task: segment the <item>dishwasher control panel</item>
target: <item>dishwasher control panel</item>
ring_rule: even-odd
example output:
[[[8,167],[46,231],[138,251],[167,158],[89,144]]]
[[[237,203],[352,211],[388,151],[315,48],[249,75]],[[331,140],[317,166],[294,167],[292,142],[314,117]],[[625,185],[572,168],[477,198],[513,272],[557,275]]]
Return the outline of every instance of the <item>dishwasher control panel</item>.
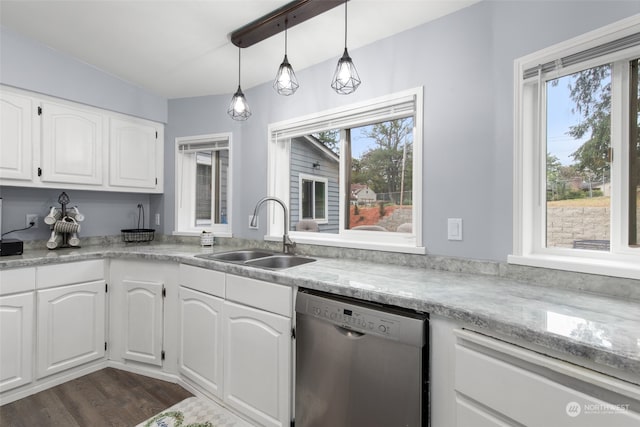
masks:
[[[389,307],[345,297],[317,295],[315,291],[298,291],[296,302],[296,310],[297,316],[307,316],[320,321],[329,323],[350,331],[363,334],[376,336],[420,347],[424,345],[426,341],[425,327],[427,315]]]
[[[325,319],[337,324],[348,329],[359,330],[359,331],[380,334],[387,336],[393,335],[397,327],[397,323],[391,319],[385,318],[384,313],[379,312],[371,314],[370,310],[355,306],[345,306],[345,304],[324,300],[316,300],[309,303],[309,308],[313,316]]]

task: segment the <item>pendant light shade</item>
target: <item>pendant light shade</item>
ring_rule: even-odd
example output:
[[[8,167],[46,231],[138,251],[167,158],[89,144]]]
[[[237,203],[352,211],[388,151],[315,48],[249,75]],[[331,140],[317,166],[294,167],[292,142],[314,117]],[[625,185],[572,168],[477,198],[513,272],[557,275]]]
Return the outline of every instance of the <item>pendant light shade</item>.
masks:
[[[342,56],[339,60],[332,80],[331,87],[339,94],[347,95],[355,91],[361,83],[361,81],[354,64],[348,53],[347,46],[347,0],[345,0],[345,48]]]
[[[284,96],[293,95],[299,86],[296,76],[292,67],[288,61],[287,54],[287,20],[285,20],[285,53],[283,61],[279,67],[273,86],[277,93]]]
[[[239,49],[238,72],[238,78],[239,84],[237,89],[231,100],[229,107],[227,112],[231,118],[238,121],[242,121],[246,120],[252,115],[250,110],[244,94],[241,89],[240,80],[240,72],[241,68],[240,57],[240,47]]]

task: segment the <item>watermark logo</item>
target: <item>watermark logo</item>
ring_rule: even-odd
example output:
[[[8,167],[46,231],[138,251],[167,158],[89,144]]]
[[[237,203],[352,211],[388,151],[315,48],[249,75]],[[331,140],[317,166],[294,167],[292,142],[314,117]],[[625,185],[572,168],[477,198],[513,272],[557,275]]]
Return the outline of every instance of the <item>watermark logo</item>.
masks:
[[[603,402],[599,403],[589,403],[581,404],[572,400],[565,407],[566,414],[570,417],[576,417],[581,414],[586,415],[595,415],[618,414],[626,413],[629,409],[630,404],[612,404]]]
[[[576,417],[581,414],[582,409],[580,404],[576,402],[572,401],[567,404],[565,409],[568,416],[572,417]]]

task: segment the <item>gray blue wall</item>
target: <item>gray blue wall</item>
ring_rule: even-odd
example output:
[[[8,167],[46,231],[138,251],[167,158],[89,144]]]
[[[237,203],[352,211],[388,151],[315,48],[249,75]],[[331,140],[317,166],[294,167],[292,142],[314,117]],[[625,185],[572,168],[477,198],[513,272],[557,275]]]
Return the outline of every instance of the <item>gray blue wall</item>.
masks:
[[[203,132],[233,131],[235,140],[234,188],[242,197],[234,197],[234,236],[259,239],[265,232],[248,230],[245,219],[252,211],[255,202],[267,193],[267,124],[369,99],[413,87],[424,86],[424,154],[423,239],[429,253],[483,259],[505,261],[512,247],[513,69],[514,59],[640,12],[640,1],[484,1],[456,13],[362,48],[350,50],[363,82],[355,93],[346,97],[334,94],[329,85],[339,51],[334,59],[304,70],[296,70],[300,87],[293,97],[279,97],[268,83],[244,91],[254,114],[247,122],[236,124],[224,116],[230,96],[169,100],[168,148],[173,137]],[[447,217],[463,218],[464,238],[462,242],[448,242],[446,235]],[[173,214],[167,210],[173,204],[172,196],[166,192],[165,218]],[[295,52],[289,52],[290,61],[295,65]],[[167,221],[164,232],[171,231]],[[250,47],[245,55],[251,55]]]
[[[246,122],[238,123],[227,118],[226,109],[231,95],[210,96],[166,101],[107,74],[3,30],[0,62],[0,82],[159,121],[168,120],[165,135],[165,195],[146,196],[150,212],[161,212],[163,220],[162,232],[172,233],[174,217],[174,142],[176,137],[221,132],[233,132],[233,232],[236,237],[261,239],[265,230],[256,231],[247,229],[247,218],[257,200],[267,192],[267,124],[369,99],[413,87],[424,86],[424,145],[423,241],[429,253],[504,261],[512,249],[513,59],[640,12],[640,1],[513,1],[484,1],[446,17],[350,52],[364,82],[353,95],[341,96],[331,91],[329,84],[337,58],[303,70],[296,70],[301,87],[293,97],[281,97],[274,92],[269,82],[245,91],[254,115]],[[141,196],[98,193],[74,196],[84,200],[84,209],[120,217],[123,206],[135,205]],[[52,196],[41,190],[12,190],[9,194],[20,225],[24,223],[23,207],[31,207]],[[450,216],[464,220],[464,241],[450,243],[446,237],[446,220]],[[117,234],[121,225],[93,229],[87,225],[87,235]],[[295,52],[290,52],[290,58],[295,66]],[[3,218],[3,228],[8,230],[7,219]]]
[[[21,36],[0,26],[0,83],[105,109],[165,123],[168,118],[167,99],[152,94],[138,87],[39,43]],[[72,205],[77,205],[86,218],[80,233],[80,237],[93,236],[118,235],[122,228],[131,228],[133,215],[137,216],[137,204],[142,202],[147,213],[147,221],[152,209],[161,212],[158,196],[151,197],[146,194],[111,193],[68,190]],[[12,234],[6,238],[19,238],[23,240],[41,240],[49,237],[49,228],[42,223],[42,218],[48,211],[48,207],[57,204],[57,198],[63,189],[39,189],[0,187],[0,196],[3,200],[2,232],[25,227],[25,214],[39,214],[41,219],[39,228]]]

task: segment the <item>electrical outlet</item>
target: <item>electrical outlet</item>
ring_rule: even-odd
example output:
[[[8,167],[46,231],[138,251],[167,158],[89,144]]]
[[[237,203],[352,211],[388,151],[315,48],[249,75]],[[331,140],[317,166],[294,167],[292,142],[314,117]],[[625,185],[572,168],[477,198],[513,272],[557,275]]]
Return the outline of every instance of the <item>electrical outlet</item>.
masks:
[[[462,218],[448,218],[448,226],[447,230],[448,240],[453,241],[462,241]]]
[[[30,227],[32,222],[34,223],[33,227],[30,228],[38,228],[38,215],[36,214],[27,214],[26,217],[26,227]]]

